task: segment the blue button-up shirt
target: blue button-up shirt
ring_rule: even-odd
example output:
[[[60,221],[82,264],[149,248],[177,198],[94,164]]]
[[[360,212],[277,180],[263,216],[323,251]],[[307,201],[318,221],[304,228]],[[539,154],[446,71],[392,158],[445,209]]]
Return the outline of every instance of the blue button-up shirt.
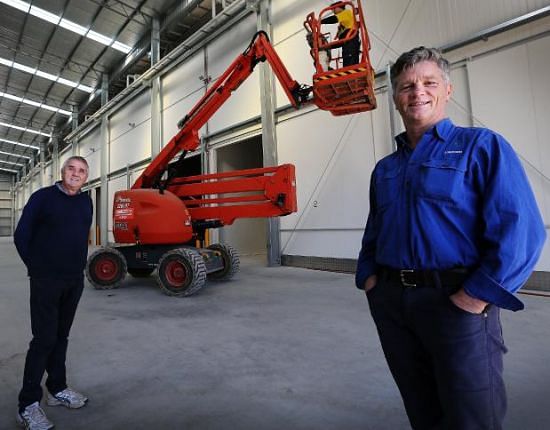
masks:
[[[546,235],[543,222],[526,175],[515,152],[503,137],[487,129],[458,127],[445,118],[425,133],[414,150],[409,147],[405,132],[397,137],[398,150],[378,162],[371,177],[370,194],[370,211],[359,256],[356,277],[356,286],[363,289],[367,277],[377,273],[377,266],[383,265],[398,269],[444,270],[456,267],[468,267],[473,271],[462,287],[469,295],[510,310],[523,310],[523,304],[513,294],[526,282],[540,254]]]

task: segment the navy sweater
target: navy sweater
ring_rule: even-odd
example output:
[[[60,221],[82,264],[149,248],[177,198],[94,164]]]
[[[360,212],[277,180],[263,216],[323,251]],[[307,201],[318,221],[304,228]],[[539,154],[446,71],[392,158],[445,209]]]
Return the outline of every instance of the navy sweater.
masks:
[[[16,229],[14,236],[15,245],[20,256],[27,267],[29,276],[36,278],[50,278],[65,279],[81,277],[86,263],[87,255],[88,235],[92,220],[92,201],[86,192],[70,196],[60,190],[56,184],[39,190],[32,194],[25,207]]]

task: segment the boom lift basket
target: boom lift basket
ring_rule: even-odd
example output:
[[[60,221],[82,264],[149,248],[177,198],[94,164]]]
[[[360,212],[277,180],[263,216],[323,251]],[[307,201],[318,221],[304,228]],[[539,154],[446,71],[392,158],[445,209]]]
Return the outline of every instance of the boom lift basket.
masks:
[[[313,77],[313,86],[314,102],[320,109],[329,111],[334,115],[338,116],[373,110],[377,107],[374,92],[374,72],[369,57],[370,43],[362,12],[361,1],[351,0],[345,0],[321,10],[318,19],[313,12],[307,16],[304,25],[311,38],[312,45],[311,54],[314,60],[316,71]],[[334,12],[334,8],[342,7],[353,10],[354,26],[343,39],[331,40],[330,33],[323,33],[321,21]],[[357,35],[361,43],[359,64],[342,67],[341,57],[333,57],[329,64],[329,70],[324,70],[320,60],[320,52],[334,52],[344,44],[355,38]]]

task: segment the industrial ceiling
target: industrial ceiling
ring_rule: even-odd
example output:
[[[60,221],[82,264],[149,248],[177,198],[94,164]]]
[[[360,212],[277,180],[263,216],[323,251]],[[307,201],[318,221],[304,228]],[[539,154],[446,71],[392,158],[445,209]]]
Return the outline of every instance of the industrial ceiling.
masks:
[[[100,108],[102,79],[108,79],[108,100],[125,90],[130,77],[139,76],[151,67],[150,53],[153,21],[157,22],[160,33],[160,59],[166,55],[183,41],[195,34],[211,20],[239,0],[0,0],[0,174],[21,174],[37,161],[40,147],[44,146],[46,159],[51,157],[51,138],[54,133],[62,138]]]

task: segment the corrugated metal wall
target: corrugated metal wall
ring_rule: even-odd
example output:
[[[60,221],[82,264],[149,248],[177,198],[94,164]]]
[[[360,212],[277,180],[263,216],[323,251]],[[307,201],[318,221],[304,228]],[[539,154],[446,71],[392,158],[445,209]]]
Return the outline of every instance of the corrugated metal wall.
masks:
[[[12,230],[13,208],[13,201],[11,193],[12,181],[11,176],[7,175],[0,175],[0,236],[10,236],[13,234]]]

